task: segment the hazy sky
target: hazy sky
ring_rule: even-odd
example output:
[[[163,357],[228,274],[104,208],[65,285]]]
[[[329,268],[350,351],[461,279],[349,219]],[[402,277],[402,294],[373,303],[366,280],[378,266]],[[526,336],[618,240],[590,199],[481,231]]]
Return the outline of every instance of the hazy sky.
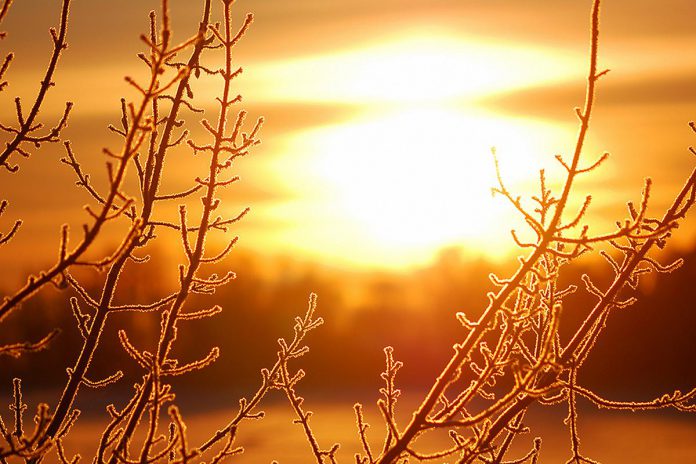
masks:
[[[393,266],[427,261],[439,246],[464,242],[474,254],[500,254],[509,242],[506,211],[486,193],[493,182],[488,147],[496,145],[512,182],[526,193],[540,166],[552,166],[553,155],[572,150],[576,122],[572,107],[583,104],[590,1],[434,0],[240,0],[234,5],[240,20],[246,11],[255,12],[256,22],[238,49],[238,61],[246,70],[239,84],[250,113],[267,117],[262,146],[256,155],[239,163],[243,183],[229,193],[230,210],[251,203],[254,212],[239,229],[243,245],[272,253],[285,252],[341,263]],[[695,140],[686,123],[696,115],[696,1],[606,0],[602,15],[600,66],[612,69],[600,86],[588,158],[610,151],[614,159],[594,180],[583,185],[597,197],[596,213],[602,218],[614,217],[618,204],[638,199],[643,176],[654,176],[656,214],[694,164],[686,149]],[[118,141],[104,127],[118,119],[118,97],[129,94],[122,75],[138,73],[139,34],[146,28],[148,10],[158,7],[156,1],[73,0],[66,52],[43,116],[50,123],[67,99],[77,102],[66,134],[97,178],[103,174],[101,146],[118,147]],[[58,144],[20,162],[23,170],[14,176],[0,171],[3,198],[12,200],[12,207],[0,222],[5,229],[15,216],[26,219],[21,235],[1,252],[9,257],[33,244],[43,251],[54,250],[60,223],[67,220],[76,225],[85,217],[80,207],[88,199],[72,185],[70,174],[57,160],[63,155]],[[16,1],[2,27],[9,35],[0,45],[18,55],[8,75],[10,85],[0,96],[2,122],[12,121],[14,96],[31,101],[51,49],[47,28],[58,20],[58,0]],[[170,0],[175,30],[179,39],[194,31],[199,15],[198,1]],[[186,185],[188,169],[171,172],[171,187]],[[206,86],[199,95],[215,95]]]

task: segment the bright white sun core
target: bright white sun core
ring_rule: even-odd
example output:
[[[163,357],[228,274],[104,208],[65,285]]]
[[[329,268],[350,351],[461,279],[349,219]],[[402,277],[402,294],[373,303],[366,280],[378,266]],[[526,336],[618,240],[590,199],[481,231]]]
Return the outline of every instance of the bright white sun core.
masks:
[[[361,264],[399,266],[428,261],[443,246],[462,245],[473,253],[492,258],[501,257],[511,250],[510,230],[514,225],[501,199],[491,196],[491,188],[497,186],[491,148],[496,147],[508,186],[522,188],[521,195],[530,194],[526,179],[536,181],[541,160],[548,160],[569,140],[567,129],[549,123],[485,111],[475,103],[480,97],[561,77],[563,68],[551,53],[528,48],[465,42],[453,37],[432,37],[417,39],[412,38],[345,53],[273,64],[268,75],[284,75],[285,95],[278,87],[268,90],[274,100],[291,100],[328,105],[350,105],[357,110],[351,119],[293,133],[284,141],[286,155],[273,169],[294,192],[294,197],[266,211],[276,219],[298,218],[282,240],[286,246],[291,243],[309,253]],[[534,62],[543,63],[541,67],[528,65]]]

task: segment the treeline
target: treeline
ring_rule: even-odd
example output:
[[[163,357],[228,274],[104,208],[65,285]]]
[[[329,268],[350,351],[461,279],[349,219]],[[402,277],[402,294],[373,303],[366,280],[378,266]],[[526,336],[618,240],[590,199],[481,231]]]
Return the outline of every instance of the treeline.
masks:
[[[308,388],[336,391],[379,388],[384,345],[393,345],[396,357],[406,363],[397,380],[404,385],[427,388],[452,351],[452,345],[466,334],[453,315],[461,310],[474,320],[487,303],[486,293],[494,289],[487,275],[493,271],[504,277],[506,270],[481,260],[469,261],[458,249],[446,249],[431,266],[408,272],[347,272],[284,258],[270,259],[239,252],[230,264],[239,277],[211,298],[202,299],[200,305],[220,304],[225,310],[212,319],[186,322],[193,327],[180,333],[176,355],[186,361],[202,358],[214,344],[221,347],[221,358],[208,369],[183,377],[180,384],[212,392],[247,390],[260,382],[259,369],[274,362],[278,338],[291,336],[295,317],[304,313],[309,292],[319,294],[319,312],[326,322],[309,336],[310,353],[300,361],[308,377],[302,382]],[[686,389],[696,381],[696,250],[685,255],[685,265],[668,278],[657,277],[638,289],[638,302],[630,308],[614,311],[608,321],[608,327],[583,368],[579,379],[599,392],[638,398],[676,387]],[[65,294],[48,288],[29,301],[5,323],[1,342],[38,339],[57,326],[63,331],[48,350],[14,359],[0,357],[0,389],[9,392],[12,377],[23,377],[26,389],[56,389],[81,348],[81,339]],[[142,350],[153,350],[159,330],[159,319],[155,313],[114,314],[89,373],[99,379],[125,367],[121,388],[129,388],[142,374],[121,348],[116,331],[125,329],[133,343]],[[565,279],[581,287],[564,309],[562,324],[571,328],[580,322],[591,308],[594,299],[582,289],[581,273],[589,273],[598,285],[608,279],[607,265],[590,262]],[[123,301],[144,303],[161,298],[163,270],[142,264],[138,273],[128,273],[130,281],[121,283]],[[98,292],[100,275],[94,274],[93,291]],[[189,310],[201,309],[195,299]]]

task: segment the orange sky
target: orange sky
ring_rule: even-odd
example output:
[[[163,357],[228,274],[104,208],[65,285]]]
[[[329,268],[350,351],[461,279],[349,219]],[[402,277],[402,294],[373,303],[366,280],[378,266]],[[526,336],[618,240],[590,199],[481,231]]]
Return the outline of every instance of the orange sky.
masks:
[[[509,211],[487,191],[494,184],[489,148],[496,145],[511,183],[526,194],[540,166],[553,169],[553,155],[572,150],[576,122],[572,109],[583,101],[589,2],[475,0],[239,0],[236,7],[240,18],[245,11],[255,12],[256,21],[237,51],[245,72],[239,83],[248,110],[267,119],[259,152],[239,164],[243,182],[225,196],[231,211],[248,204],[254,209],[239,228],[242,246],[270,253],[287,253],[342,265],[395,267],[426,262],[442,246],[461,243],[472,253],[496,258],[509,251]],[[609,165],[580,188],[596,195],[595,214],[601,220],[616,219],[625,200],[637,200],[646,174],[655,178],[654,210],[657,215],[694,162],[685,148],[695,140],[686,123],[696,115],[696,3],[691,0],[607,0],[602,15],[600,66],[612,69],[600,86],[588,154],[591,159],[606,149],[613,155]],[[158,7],[155,1],[74,0],[68,37],[70,47],[62,59],[43,119],[52,120],[67,99],[77,105],[65,133],[97,178],[103,174],[101,147],[119,144],[104,126],[118,120],[118,99],[127,89],[121,76],[138,72],[139,33],[147,26],[147,10]],[[22,171],[14,176],[0,171],[1,194],[13,203],[0,225],[4,230],[15,216],[26,220],[19,236],[2,250],[1,261],[32,248],[40,253],[54,253],[61,221],[78,225],[85,217],[81,207],[87,200],[58,160],[63,154],[56,144],[21,162]],[[46,28],[57,20],[58,1],[15,2],[2,28],[9,33],[1,46],[18,54],[9,74],[10,85],[0,96],[0,119],[6,123],[12,119],[14,96],[30,100],[51,47]],[[196,1],[171,0],[174,26],[180,37],[194,29],[199,13]],[[186,185],[190,171],[183,169],[171,173],[171,188]]]

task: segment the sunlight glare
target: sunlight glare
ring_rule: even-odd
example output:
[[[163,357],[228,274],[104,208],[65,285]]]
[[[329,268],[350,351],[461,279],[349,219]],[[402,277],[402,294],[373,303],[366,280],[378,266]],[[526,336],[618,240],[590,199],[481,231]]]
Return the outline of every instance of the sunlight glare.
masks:
[[[560,54],[556,51],[529,47],[517,44],[487,42],[442,34],[423,34],[397,38],[360,49],[348,50],[327,55],[305,57],[260,65],[254,69],[256,84],[262,97],[276,100],[293,100],[356,103],[405,103],[442,101],[456,99],[473,99],[484,95],[543,82],[568,78],[568,70],[577,69],[571,64],[575,58]],[[280,86],[277,76],[283,76]]]
[[[354,115],[338,123],[321,125],[290,133],[284,141],[286,156],[273,160],[276,184],[294,192],[293,197],[265,209],[267,220],[280,224],[288,232],[276,240],[300,248],[307,254],[337,261],[393,267],[428,262],[443,246],[464,245],[469,253],[496,259],[507,255],[511,250],[509,210],[490,194],[496,184],[491,149],[497,147],[509,185],[520,187],[520,194],[530,193],[523,180],[536,177],[540,159],[552,158],[568,139],[567,129],[548,123],[485,112],[476,103],[488,95],[569,78],[578,68],[572,64],[577,57],[561,55],[555,50],[427,31],[427,33],[404,35],[370,45],[326,55],[297,58],[257,65],[254,71],[258,93],[274,103],[320,104],[327,108],[350,105]],[[302,224],[292,224],[291,217],[303,217]]]
[[[305,198],[314,214],[304,216],[313,218],[303,228],[312,230],[312,239],[303,246],[319,249],[330,246],[344,253],[357,260],[392,265],[428,260],[441,246],[465,244],[470,252],[498,259],[511,250],[509,211],[502,200],[491,195],[491,187],[496,186],[491,147],[497,148],[509,187],[521,188],[521,182],[534,175],[540,159],[547,157],[567,139],[568,133],[560,127],[534,121],[509,119],[487,113],[434,107],[376,114],[338,125],[327,126],[297,134],[290,142],[289,152],[304,153],[302,180],[295,183],[306,192],[298,192],[298,197]]]

